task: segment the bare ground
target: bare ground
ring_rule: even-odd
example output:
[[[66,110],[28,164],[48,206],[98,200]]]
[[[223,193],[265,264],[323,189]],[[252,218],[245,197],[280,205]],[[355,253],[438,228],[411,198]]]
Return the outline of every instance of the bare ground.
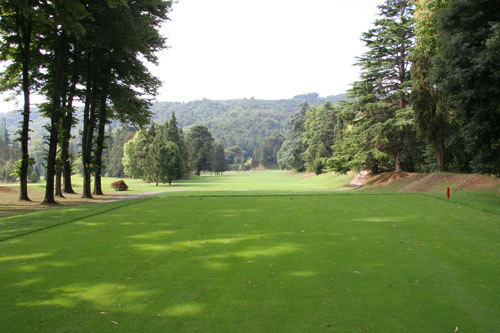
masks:
[[[144,197],[164,191],[160,191],[128,195],[109,194],[102,196],[94,196],[94,199],[81,198],[81,193],[73,194],[64,194],[64,198],[56,197],[57,205],[43,205],[44,191],[42,188],[32,187],[29,190],[29,196],[32,201],[18,201],[19,191],[19,185],[12,184],[14,185],[0,185],[0,218],[8,216],[25,214],[34,212],[63,207],[68,207],[85,204],[95,204],[104,202],[124,200]]]

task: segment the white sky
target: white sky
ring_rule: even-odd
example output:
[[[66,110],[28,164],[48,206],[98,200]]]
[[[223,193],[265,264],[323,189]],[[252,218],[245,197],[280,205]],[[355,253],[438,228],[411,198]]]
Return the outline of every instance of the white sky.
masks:
[[[353,81],[358,80],[359,70],[354,66],[355,58],[363,53],[365,49],[360,39],[362,33],[371,28],[378,12],[376,6],[384,0],[179,0],[173,7],[169,21],[162,29],[169,48],[159,54],[159,66],[150,69],[163,81],[157,101],[190,101],[204,98],[213,99],[229,99],[251,97],[262,99],[273,99],[290,98],[298,94],[316,92],[323,96],[344,93]],[[8,111],[3,101],[0,111]]]

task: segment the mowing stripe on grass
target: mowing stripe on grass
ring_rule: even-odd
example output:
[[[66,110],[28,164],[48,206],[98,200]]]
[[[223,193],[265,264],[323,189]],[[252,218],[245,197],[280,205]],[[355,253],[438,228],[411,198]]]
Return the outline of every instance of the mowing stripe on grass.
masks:
[[[107,213],[114,210],[128,206],[134,205],[151,199],[153,198],[143,198],[139,199],[134,199],[123,201],[118,201],[106,203],[101,203],[110,205],[117,202],[121,204],[113,205],[114,207],[93,213],[75,217],[58,223],[50,224],[46,225],[42,227],[22,232],[19,232],[9,236],[0,237],[0,242],[3,242],[12,239],[24,236],[56,227],[81,220],[87,218]],[[2,225],[2,221],[0,218],[0,236],[4,231],[6,225]],[[32,214],[22,215],[22,219],[25,220],[31,216],[29,215],[38,215],[41,213],[36,213]],[[9,223],[10,225],[14,223]],[[9,230],[6,231],[9,232]]]

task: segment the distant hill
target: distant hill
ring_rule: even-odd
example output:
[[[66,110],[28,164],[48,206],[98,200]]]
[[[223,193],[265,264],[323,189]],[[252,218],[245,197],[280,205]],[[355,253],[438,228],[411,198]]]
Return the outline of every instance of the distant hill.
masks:
[[[336,95],[323,98],[316,93],[302,94],[289,99],[273,100],[244,99],[226,100],[212,100],[206,99],[184,103],[174,102],[156,102],[152,107],[154,122],[163,123],[171,117],[172,112],[175,112],[179,126],[183,128],[186,134],[190,126],[201,125],[208,127],[216,141],[221,141],[226,147],[238,145],[251,154],[265,137],[281,134],[287,129],[288,121],[292,115],[298,112],[302,103],[307,103],[313,106],[317,106],[329,102],[333,103],[345,99],[345,95]],[[42,139],[46,132],[43,126],[49,122],[43,117],[35,110],[31,116],[32,140]],[[10,138],[14,138],[19,124],[22,118],[20,111],[0,114],[0,119],[5,118]],[[114,128],[121,125],[117,122],[113,122],[109,127]],[[81,110],[77,114],[77,118],[81,118]],[[81,123],[76,127],[81,129]],[[75,130],[74,135],[79,135]]]
[[[226,100],[210,100],[206,99],[184,103],[158,102],[151,108],[155,115],[152,119],[156,122],[162,123],[169,119],[174,111],[179,124],[186,132],[191,126],[200,125],[207,126],[217,142],[221,141],[226,147],[238,145],[251,154],[264,138],[273,135],[283,134],[286,129],[291,116],[298,112],[302,103],[307,103],[313,106],[317,106],[329,102],[333,103],[345,99],[345,95],[336,95],[322,98],[316,93],[295,96],[291,99],[273,100],[244,99]]]

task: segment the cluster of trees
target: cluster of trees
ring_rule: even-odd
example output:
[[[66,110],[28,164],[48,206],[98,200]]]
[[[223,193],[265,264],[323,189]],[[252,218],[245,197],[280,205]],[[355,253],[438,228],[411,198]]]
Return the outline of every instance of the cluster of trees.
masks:
[[[387,0],[379,6],[380,16],[374,27],[362,36],[368,51],[358,58],[357,65],[361,67],[361,80],[354,83],[349,93],[350,100],[333,105],[328,103],[320,107],[303,106],[300,112],[292,118],[291,127],[278,154],[278,164],[284,169],[309,170],[318,173],[326,171],[370,170],[374,172],[387,171],[436,171],[476,172],[500,175],[500,75],[500,9],[496,0]]]
[[[92,197],[90,178],[95,175],[94,194],[102,194],[100,179],[103,166],[102,156],[104,148],[106,124],[113,118],[118,118],[124,123],[147,124],[151,115],[149,99],[154,96],[160,83],[144,65],[144,61],[156,63],[155,53],[164,47],[165,40],[159,33],[160,24],[167,20],[167,15],[171,7],[171,1],[155,0],[117,0],[113,1],[67,0],[46,1],[36,0],[0,0],[0,37],[2,42],[0,48],[0,60],[7,63],[0,76],[0,90],[22,93],[24,102],[19,137],[21,156],[17,171],[21,185],[20,200],[29,200],[27,186],[29,166],[33,162],[28,151],[30,115],[31,110],[30,97],[33,92],[46,96],[46,103],[41,105],[41,111],[48,120],[48,150],[46,160],[46,189],[44,203],[55,203],[54,195],[63,195],[62,180],[64,176],[64,192],[72,193],[71,178],[71,162],[69,150],[72,129],[75,124],[74,101],[79,100],[84,103],[81,147],[84,181],[83,197]]]
[[[278,167],[277,158],[277,154],[281,147],[283,142],[283,137],[280,135],[276,136],[272,136],[265,138],[257,149],[255,149],[251,159],[251,168],[255,168],[261,165],[265,167]]]
[[[123,167],[124,174],[133,178],[141,178],[148,182],[161,183],[171,184],[173,180],[187,177],[190,172],[200,175],[201,171],[210,171],[220,175],[227,170],[227,166],[224,153],[224,146],[220,144],[214,144],[214,140],[206,127],[200,126],[195,126],[191,128],[186,138],[184,138],[183,130],[179,128],[174,113],[169,121],[162,125],[153,124],[149,129],[136,132],[132,139],[124,145]]]
[[[182,179],[186,174],[186,159],[187,153],[182,130],[178,128],[174,113],[171,120],[162,125],[156,125],[154,122],[149,129],[136,132],[132,139],[125,144],[123,161],[124,173],[128,176],[135,178],[141,178],[148,182],[171,184],[174,179]]]

